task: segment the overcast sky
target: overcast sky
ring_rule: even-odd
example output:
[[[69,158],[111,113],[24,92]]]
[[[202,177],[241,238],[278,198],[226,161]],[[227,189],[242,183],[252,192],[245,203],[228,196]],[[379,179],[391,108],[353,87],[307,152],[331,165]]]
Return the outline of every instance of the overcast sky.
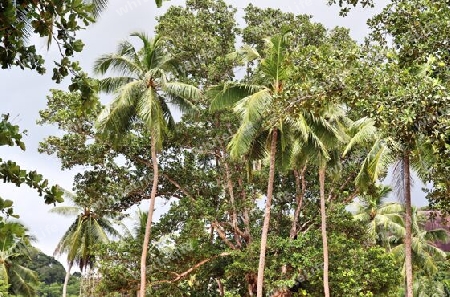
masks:
[[[18,125],[24,130],[28,130],[28,135],[24,138],[27,148],[25,153],[16,148],[10,148],[0,147],[0,156],[5,160],[11,159],[17,162],[24,168],[30,170],[36,170],[50,180],[50,184],[57,184],[71,190],[74,172],[61,171],[59,160],[54,156],[40,155],[37,151],[38,143],[48,136],[58,134],[57,128],[47,126],[41,127],[35,124],[38,117],[38,111],[45,108],[47,96],[50,88],[59,88],[66,89],[67,82],[60,85],[55,84],[51,79],[52,60],[58,60],[57,51],[52,47],[49,52],[45,52],[45,40],[33,40],[44,53],[47,63],[47,74],[42,76],[32,71],[24,71],[17,69],[0,71],[0,83],[2,94],[2,104],[0,113],[9,113],[13,123]],[[126,38],[132,31],[147,31],[150,35],[154,32],[155,16],[163,14],[170,5],[179,5],[185,2],[176,0],[165,2],[162,9],[155,9],[154,0],[111,0],[108,8],[101,17],[98,22],[79,34],[86,45],[83,52],[77,57],[85,71],[92,72],[93,61],[102,54],[114,51],[118,42]],[[20,188],[7,184],[0,184],[0,196],[14,200],[16,213],[21,214],[21,219],[38,239],[37,246],[47,254],[51,254],[62,235],[69,226],[73,219],[66,219],[47,212],[51,207],[44,204],[43,199],[34,191],[24,186]],[[355,9],[345,18],[339,17],[339,7],[328,7],[325,0],[260,0],[256,1],[234,0],[227,2],[238,8],[238,17],[242,17],[242,9],[251,2],[261,7],[274,7],[298,14],[308,14],[313,16],[313,21],[322,23],[329,28],[340,26],[350,28],[352,37],[361,42],[368,32],[366,20],[382,8],[387,0],[378,1],[376,9]],[[423,196],[416,188],[416,201],[420,200],[420,204],[424,204]],[[157,213],[162,207],[158,204]]]

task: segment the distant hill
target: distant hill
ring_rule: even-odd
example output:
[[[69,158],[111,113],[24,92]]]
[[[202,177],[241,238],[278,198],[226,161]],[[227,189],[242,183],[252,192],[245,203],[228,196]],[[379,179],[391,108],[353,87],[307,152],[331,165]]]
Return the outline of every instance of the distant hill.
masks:
[[[60,297],[62,294],[62,289],[66,272],[64,266],[57,260],[53,256],[49,256],[36,248],[34,248],[29,251],[28,257],[24,257],[21,259],[22,265],[36,272],[39,278],[40,284],[37,290],[37,296],[48,297]],[[69,282],[68,289],[68,297],[79,296],[80,280],[80,273],[74,273]]]

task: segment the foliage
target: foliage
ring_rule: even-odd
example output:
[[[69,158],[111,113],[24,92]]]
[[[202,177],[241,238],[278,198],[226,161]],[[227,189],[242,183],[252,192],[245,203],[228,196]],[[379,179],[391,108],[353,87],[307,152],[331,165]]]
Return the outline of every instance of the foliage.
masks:
[[[197,1],[187,0],[185,7],[177,6],[171,6],[165,14],[158,19],[158,23],[156,29],[156,33],[166,39],[168,52],[175,58],[178,65],[181,66],[183,73],[180,77],[181,81],[185,79],[189,82],[204,86],[215,84],[233,77],[233,65],[230,61],[226,59],[226,55],[233,51],[236,40],[237,26],[235,18],[236,9],[226,4],[225,1],[215,1],[207,0]]]
[[[29,39],[35,36],[46,37],[49,47],[52,41],[57,43],[61,56],[61,61],[55,64],[58,66],[53,70],[53,79],[60,83],[62,78],[68,75],[71,69],[79,69],[78,63],[69,61],[75,52],[79,52],[83,49],[84,44],[81,40],[76,38],[76,33],[93,21],[91,12],[93,7],[80,0],[75,0],[60,2],[50,2],[23,0],[17,1],[3,1],[0,5],[0,60],[3,69],[17,66],[23,69],[26,68],[34,69],[41,74],[45,72],[43,57],[37,53],[35,45],[29,45]]]
[[[381,205],[383,191],[376,182],[385,175],[390,153],[396,155],[410,149],[414,163],[431,170],[424,175],[434,182],[442,198],[446,188],[448,130],[447,59],[441,48],[444,40],[409,33],[439,30],[446,37],[447,24],[438,25],[448,15],[439,2],[415,1],[418,10],[406,1],[396,1],[371,22],[374,33],[365,47],[359,47],[344,28],[328,30],[308,17],[249,5],[245,10],[245,27],[238,31],[234,8],[221,1],[187,1],[186,7],[172,7],[160,18],[155,40],[142,33],[132,34],[143,45],[141,50],[128,40],[120,44],[117,52],[102,56],[95,65],[99,73],[110,72],[114,75],[98,82],[87,77],[70,93],[54,90],[48,98],[48,109],[41,111],[41,124],[57,125],[65,134],[46,139],[39,150],[60,157],[64,170],[83,165],[86,170],[75,178],[76,202],[99,216],[125,210],[150,196],[152,179],[157,181],[153,197],[166,200],[168,209],[153,227],[147,258],[147,293],[153,296],[253,296],[256,291],[256,270],[262,240],[263,213],[261,206],[269,177],[274,185],[270,212],[264,288],[266,294],[287,291],[306,296],[322,296],[323,251],[318,213],[319,189],[316,172],[323,169],[326,180],[322,200],[327,207],[331,290],[333,296],[396,296],[403,285],[399,272],[403,260],[389,250],[400,251],[404,226],[400,205]],[[103,277],[97,288],[101,295],[136,294],[139,282],[138,265],[146,218],[141,215],[139,231],[112,242],[105,242],[95,247],[98,270]],[[428,258],[428,235],[418,228],[415,232],[416,252],[417,289],[445,288],[448,277],[435,269],[447,265],[445,258]],[[102,109],[95,92],[97,88],[115,95],[115,100],[105,111],[98,126],[94,124]],[[363,202],[358,222],[344,209],[356,196]],[[184,114],[179,121],[171,117],[171,103],[197,112]],[[368,1],[330,1],[342,5],[372,5]],[[391,34],[396,48],[384,49],[385,34]],[[246,45],[234,52],[235,41],[241,37]],[[436,260],[429,271],[422,267],[432,260]],[[201,90],[191,87],[187,83],[196,83]],[[418,17],[417,22],[409,21],[413,15]]]
[[[39,281],[44,283],[48,285],[53,284],[62,284],[64,281],[65,269],[62,264],[53,257],[49,256],[38,250],[34,248],[31,248],[29,254],[29,258],[23,260],[22,265],[36,272],[39,277]]]
[[[29,253],[32,248],[30,243],[31,237],[28,233],[28,229],[18,222],[1,221],[0,224],[0,232],[2,240],[0,243],[0,282],[3,291],[0,291],[0,294],[14,295],[27,296],[34,296],[36,291],[36,287],[38,283],[38,277],[36,273],[23,264],[25,259],[29,258]]]
[[[10,160],[4,161],[0,157],[0,177],[4,183],[12,183],[19,187],[24,183],[38,192],[40,196],[44,196],[44,200],[46,204],[54,203],[63,201],[62,196],[62,192],[55,186],[50,187],[48,184],[48,180],[42,178],[44,177],[35,171],[27,171],[21,168],[17,163]],[[20,131],[18,126],[11,123],[8,115],[2,115],[2,119],[0,123],[0,146],[18,146],[20,149],[25,150],[25,145],[22,139],[22,134]],[[4,220],[4,216],[11,216],[16,218],[20,217],[13,212],[13,201],[8,199],[4,199],[0,197],[0,211],[2,215],[0,217],[0,224],[2,224],[2,220]]]

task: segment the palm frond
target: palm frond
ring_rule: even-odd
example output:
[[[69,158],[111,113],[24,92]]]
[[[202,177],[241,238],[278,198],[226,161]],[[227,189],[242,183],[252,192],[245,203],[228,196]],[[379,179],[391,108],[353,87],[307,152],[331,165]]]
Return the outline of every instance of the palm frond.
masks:
[[[378,181],[380,176],[386,172],[391,160],[391,153],[387,146],[380,140],[376,140],[370,150],[367,154],[364,160],[356,178],[355,179],[355,183],[359,189],[363,191],[367,191],[368,185],[372,184]]]
[[[240,64],[250,62],[261,58],[261,57],[257,50],[249,45],[248,44],[244,44],[240,49],[227,55],[226,57],[228,60],[232,60],[237,62]]]
[[[57,206],[59,207],[55,207],[49,210],[49,212],[65,216],[77,216],[81,214],[82,213],[82,209],[80,207],[74,206]]]
[[[345,156],[356,144],[363,143],[374,140],[376,136],[376,130],[375,123],[372,119],[368,118],[362,118],[352,123],[348,130],[351,137],[350,141],[347,144],[342,155]]]
[[[162,145],[162,137],[166,134],[167,130],[167,124],[164,118],[164,112],[160,103],[159,96],[152,88],[148,88],[145,92],[139,99],[136,105],[136,112],[139,117],[144,123],[147,129],[152,133],[152,137],[156,138],[157,149],[159,150]]]
[[[109,1],[107,0],[89,0],[87,2],[93,5],[93,14],[96,19],[100,16],[100,15],[106,8]]]
[[[241,125],[236,133],[233,137],[228,146],[230,150],[230,154],[232,158],[238,159],[247,154],[251,148],[253,143],[261,129],[261,122],[246,122]]]
[[[123,135],[128,129],[134,119],[136,112],[136,102],[140,97],[145,89],[145,87],[141,81],[134,81],[117,90],[117,95],[111,104],[104,108],[97,119],[96,126],[100,134],[110,135],[113,138],[118,135]]]
[[[280,34],[274,36],[271,38],[266,40],[267,53],[265,58],[261,62],[261,69],[265,74],[270,76],[274,80],[279,82],[283,80],[288,77],[288,67],[285,67],[286,65],[288,45],[287,42],[286,34]]]
[[[12,266],[9,269],[9,281],[11,285],[10,290],[16,295],[27,297],[31,297],[36,296],[36,288],[39,282],[37,273],[30,269],[12,262]]]
[[[429,167],[430,169],[433,165],[434,159],[434,155],[432,145],[425,141],[420,139],[416,141],[415,150],[411,159],[411,166],[421,180],[424,181],[428,180],[430,173]]]
[[[241,116],[243,123],[250,122],[254,122],[261,121],[264,115],[269,109],[273,101],[273,97],[268,89],[263,89],[246,97],[239,101],[234,108],[234,111]]]
[[[197,110],[196,106],[193,103],[201,99],[202,95],[201,91],[197,88],[191,85],[186,84],[177,82],[167,82],[162,87],[165,92],[170,95],[171,103],[178,107],[184,113],[189,113]]]
[[[100,90],[106,93],[113,93],[117,90],[137,79],[130,77],[107,77],[109,78],[102,79],[99,86]]]
[[[98,225],[108,234],[114,236],[120,236],[120,233],[114,228],[112,224],[108,219],[102,218],[98,218],[97,221]],[[126,227],[125,225],[121,223],[121,226]],[[120,223],[119,221],[118,223]]]
[[[127,57],[123,55],[113,53],[111,54],[106,54],[99,57],[94,63],[94,73],[99,74],[105,74],[109,70],[113,71],[121,76],[139,78],[145,73],[143,69],[139,64]]]
[[[58,243],[53,254],[55,256],[61,255],[62,254],[68,251],[72,246],[72,241],[71,243],[74,233],[76,232],[80,225],[80,216],[76,218],[76,219],[69,227],[63,235],[59,242]]]
[[[217,111],[233,107],[236,103],[245,98],[257,92],[262,91],[263,87],[257,85],[253,85],[230,83],[226,83],[224,84],[211,87],[207,90],[205,94],[207,98],[211,99],[211,103],[210,108],[211,111]]]
[[[448,231],[444,229],[440,228],[438,229],[436,229],[428,231],[424,235],[424,239],[430,242],[436,242],[438,241],[443,243],[447,243],[450,239],[450,237]]]

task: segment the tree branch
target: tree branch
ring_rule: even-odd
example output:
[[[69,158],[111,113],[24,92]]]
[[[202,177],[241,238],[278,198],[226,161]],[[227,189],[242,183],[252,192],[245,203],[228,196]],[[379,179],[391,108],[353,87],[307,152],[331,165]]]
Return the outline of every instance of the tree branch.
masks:
[[[228,256],[232,253],[226,252],[224,252],[220,254],[203,260],[199,262],[187,270],[182,273],[178,274],[173,272],[172,274],[174,274],[178,276],[171,280],[164,280],[152,282],[149,286],[153,286],[164,283],[173,283],[178,281],[184,278],[188,275],[193,271],[198,268],[210,261],[215,259],[219,257],[223,257]]]

